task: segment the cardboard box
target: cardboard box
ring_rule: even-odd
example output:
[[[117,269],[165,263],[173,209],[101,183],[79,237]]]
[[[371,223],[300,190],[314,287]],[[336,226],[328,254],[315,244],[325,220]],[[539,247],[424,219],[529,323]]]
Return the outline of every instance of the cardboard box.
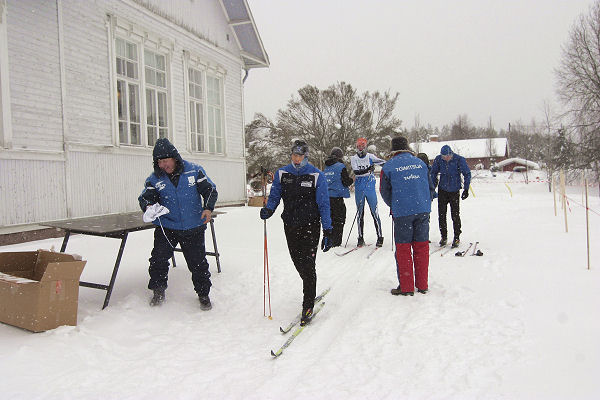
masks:
[[[8,252],[0,253],[0,322],[26,329],[35,332],[45,331],[63,325],[77,325],[77,317],[79,286],[79,279],[86,262],[78,260],[72,255],[41,250],[30,252]]]
[[[259,207],[263,207],[263,196],[256,196],[254,197],[250,197],[248,201],[248,206]],[[268,197],[267,195],[267,199],[268,201]]]

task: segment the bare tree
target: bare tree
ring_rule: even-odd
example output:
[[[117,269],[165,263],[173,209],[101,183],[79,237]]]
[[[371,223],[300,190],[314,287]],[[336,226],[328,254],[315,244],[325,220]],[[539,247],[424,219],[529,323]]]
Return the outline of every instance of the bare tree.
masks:
[[[567,108],[566,115],[569,119],[576,144],[576,150],[568,162],[568,166],[575,168],[594,168],[596,172],[596,177],[600,182],[600,25],[600,2],[596,1],[590,8],[588,13],[580,16],[573,26],[566,44],[562,47],[562,56],[560,65],[555,71],[558,84],[558,93],[562,102]],[[559,146],[564,144],[567,139],[567,135],[563,130],[559,136]],[[566,161],[561,158],[560,165]]]

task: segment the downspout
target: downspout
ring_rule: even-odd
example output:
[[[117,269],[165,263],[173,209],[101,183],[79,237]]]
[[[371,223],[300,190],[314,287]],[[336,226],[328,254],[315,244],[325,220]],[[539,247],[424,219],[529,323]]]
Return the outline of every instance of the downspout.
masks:
[[[243,184],[243,190],[245,202],[247,202],[248,191],[247,190],[247,179],[248,171],[247,173],[246,152],[245,124],[245,98],[244,100],[245,93],[244,88],[244,84],[249,75],[249,69],[244,67],[245,74],[242,80],[242,86],[241,90],[242,96],[242,144],[243,144],[242,148],[243,164],[244,175]]]
[[[67,124],[65,107],[66,97],[66,81],[64,59],[64,40],[63,29],[62,0],[56,0],[57,16],[58,40],[60,79],[61,101],[62,135],[64,162],[64,172],[65,186],[64,184],[66,207],[66,218],[72,218],[72,185],[69,168],[69,150],[67,140]]]

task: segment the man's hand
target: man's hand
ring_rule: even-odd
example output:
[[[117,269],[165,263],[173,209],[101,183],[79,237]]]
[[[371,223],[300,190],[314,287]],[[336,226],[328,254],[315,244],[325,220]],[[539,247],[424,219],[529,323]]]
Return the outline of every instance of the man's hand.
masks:
[[[273,215],[274,211],[265,207],[262,207],[260,211],[260,218],[264,220],[268,219],[269,218]]]
[[[147,207],[146,210],[143,215],[143,221],[146,222],[151,222],[155,220],[156,218],[161,216],[170,212],[167,208],[158,203],[156,203]]]
[[[332,240],[330,237],[332,233],[332,229],[328,229],[323,231],[323,240],[322,238],[321,248],[323,252],[327,252],[332,246]]]
[[[201,218],[207,225],[212,219],[212,214],[211,210],[206,209],[202,211]]]
[[[467,188],[463,190],[461,197],[462,200],[465,200],[469,195],[468,188]]]

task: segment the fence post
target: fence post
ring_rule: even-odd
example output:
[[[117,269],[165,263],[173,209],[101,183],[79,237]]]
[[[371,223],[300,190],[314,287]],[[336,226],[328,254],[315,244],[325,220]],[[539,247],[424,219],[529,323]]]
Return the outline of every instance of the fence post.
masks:
[[[586,234],[587,242],[587,258],[588,270],[592,269],[591,268],[590,263],[590,239],[589,218],[589,207],[588,198],[587,179],[584,180],[585,190],[585,198],[586,218],[586,222],[587,236]]]
[[[564,214],[565,224],[565,230],[567,234],[568,232],[567,211],[566,196],[566,190],[565,175],[564,170],[560,170],[560,179],[562,198]]]

